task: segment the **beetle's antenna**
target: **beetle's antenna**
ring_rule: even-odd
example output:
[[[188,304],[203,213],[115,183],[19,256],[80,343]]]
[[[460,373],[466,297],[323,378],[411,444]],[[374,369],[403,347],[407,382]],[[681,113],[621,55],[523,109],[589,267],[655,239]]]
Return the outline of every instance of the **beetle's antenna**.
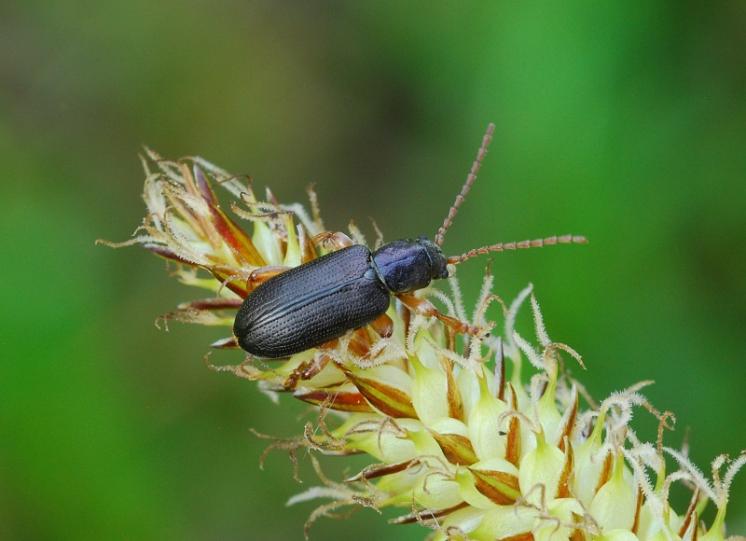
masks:
[[[434,239],[435,245],[442,246],[445,233],[452,224],[455,217],[460,207],[475,181],[488,147],[492,139],[495,128],[494,123],[490,123],[487,128],[476,156],[469,173],[461,189],[442,224],[435,235]]]
[[[512,250],[535,248],[560,244],[585,244],[589,241],[583,236],[569,235],[553,236],[542,239],[526,240],[517,242],[499,243],[473,249],[461,255],[448,257],[446,261],[450,264],[459,264],[478,255],[483,255],[492,252],[500,252]]]

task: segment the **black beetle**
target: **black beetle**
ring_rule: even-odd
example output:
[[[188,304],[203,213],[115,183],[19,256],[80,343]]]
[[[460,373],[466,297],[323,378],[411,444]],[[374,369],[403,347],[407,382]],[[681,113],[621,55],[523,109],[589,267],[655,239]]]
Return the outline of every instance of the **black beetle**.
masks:
[[[528,241],[496,244],[474,249],[459,256],[447,257],[440,251],[444,235],[475,180],[493,133],[495,125],[490,123],[465,183],[433,241],[425,237],[393,241],[372,252],[364,245],[350,245],[351,241],[338,246],[338,250],[267,279],[247,296],[236,315],[233,331],[241,348],[253,355],[268,358],[285,357],[320,345],[340,337],[349,331],[385,319],[391,296],[396,295],[405,305],[421,314],[436,317],[458,332],[476,335],[480,329],[441,313],[429,302],[412,295],[413,291],[427,287],[433,279],[448,278],[448,264],[460,263],[476,255],[499,251],[537,247],[554,244],[584,243],[586,238],[568,235]],[[384,335],[391,332],[384,322],[377,330]]]

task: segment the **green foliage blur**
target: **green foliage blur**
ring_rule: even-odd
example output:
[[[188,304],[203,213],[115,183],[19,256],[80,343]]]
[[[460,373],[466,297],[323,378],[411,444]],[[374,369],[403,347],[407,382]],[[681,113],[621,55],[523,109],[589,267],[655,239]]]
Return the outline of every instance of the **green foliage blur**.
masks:
[[[464,178],[488,120],[497,123],[497,133],[481,176],[446,239],[447,252],[457,253],[479,244],[570,232],[589,236],[590,245],[493,256],[497,292],[509,299],[533,281],[552,337],[570,343],[583,354],[589,371],[572,368],[596,398],[645,378],[657,381],[647,394],[657,407],[675,412],[679,422],[666,441],[678,448],[688,427],[692,456],[704,470],[720,451],[736,455],[746,444],[744,403],[746,295],[746,4],[742,2],[331,2],[287,3],[227,1],[11,2],[0,6],[0,129],[2,266],[0,328],[0,539],[299,539],[313,503],[285,508],[287,498],[317,482],[304,466],[304,485],[294,484],[286,455],[272,454],[261,472],[257,461],[265,444],[248,430],[287,436],[301,432],[307,409],[287,398],[275,407],[248,382],[207,370],[201,358],[222,330],[173,324],[169,333],[154,328],[155,317],[200,294],[170,279],[162,261],[140,249],[114,250],[93,246],[97,237],[124,241],[142,219],[140,148],[145,143],[167,157],[198,154],[236,173],[248,173],[284,201],[305,200],[305,185],[315,181],[327,227],[340,230],[352,218],[369,232],[370,215],[388,238],[434,233]],[[346,521],[321,520],[312,530],[312,540],[353,535],[357,540],[424,538],[418,526],[390,526],[373,511],[363,510]],[[728,515],[732,533],[746,533],[746,478],[736,479]],[[475,298],[485,258],[460,268],[467,300]],[[655,422],[639,413],[639,433],[654,439]],[[343,475],[339,461],[326,460],[331,475]],[[351,471],[363,463],[343,461]]]

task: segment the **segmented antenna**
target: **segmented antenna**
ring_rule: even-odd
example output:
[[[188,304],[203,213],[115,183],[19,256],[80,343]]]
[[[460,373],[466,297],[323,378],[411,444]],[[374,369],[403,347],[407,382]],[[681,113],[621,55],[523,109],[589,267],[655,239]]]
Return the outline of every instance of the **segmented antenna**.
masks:
[[[487,128],[482,140],[481,144],[466,180],[449,211],[443,223],[438,230],[434,238],[434,243],[439,246],[442,246],[445,233],[452,224],[455,217],[460,207],[475,181],[488,147],[492,139],[495,128],[494,123],[490,123]]]
[[[473,249],[461,255],[448,257],[447,260],[449,264],[459,264],[476,256],[487,254],[493,252],[501,252],[511,250],[515,250],[535,248],[560,244],[585,244],[589,241],[583,236],[574,236],[569,234],[560,236],[553,236],[542,239],[526,240],[517,242],[499,243]]]

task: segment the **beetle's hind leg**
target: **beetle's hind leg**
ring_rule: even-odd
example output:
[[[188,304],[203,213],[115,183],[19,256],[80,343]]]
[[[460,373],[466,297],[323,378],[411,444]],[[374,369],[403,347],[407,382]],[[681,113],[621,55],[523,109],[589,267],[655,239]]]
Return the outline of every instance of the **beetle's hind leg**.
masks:
[[[303,362],[290,373],[283,384],[284,389],[288,391],[294,391],[300,381],[307,381],[311,379],[321,372],[327,365],[332,358],[321,350],[311,359]]]
[[[398,299],[411,310],[421,315],[428,317],[435,317],[455,332],[472,336],[478,336],[483,333],[483,329],[469,323],[442,313],[429,301],[419,298],[409,292],[396,295]]]

